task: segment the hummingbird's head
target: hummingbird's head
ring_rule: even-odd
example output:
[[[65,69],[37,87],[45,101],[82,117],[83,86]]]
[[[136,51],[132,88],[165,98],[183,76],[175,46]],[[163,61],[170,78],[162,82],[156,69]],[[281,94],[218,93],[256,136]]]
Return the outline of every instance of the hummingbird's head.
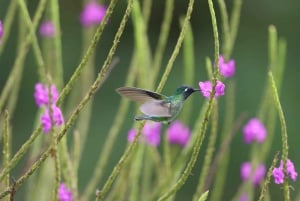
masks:
[[[179,87],[176,89],[176,90],[175,94],[177,95],[182,94],[184,98],[184,100],[188,98],[190,95],[196,91],[200,91],[199,89],[195,89],[191,87],[183,85]]]

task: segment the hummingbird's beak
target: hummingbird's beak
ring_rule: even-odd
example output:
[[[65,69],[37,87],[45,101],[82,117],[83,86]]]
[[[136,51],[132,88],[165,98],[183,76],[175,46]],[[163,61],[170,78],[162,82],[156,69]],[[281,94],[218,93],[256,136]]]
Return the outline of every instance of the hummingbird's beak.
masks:
[[[195,89],[195,88],[192,90],[196,91],[200,91],[200,89]]]

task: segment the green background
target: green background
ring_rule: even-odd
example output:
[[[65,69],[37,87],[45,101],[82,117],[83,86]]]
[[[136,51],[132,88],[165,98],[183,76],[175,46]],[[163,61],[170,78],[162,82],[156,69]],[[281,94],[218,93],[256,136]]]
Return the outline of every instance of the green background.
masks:
[[[299,115],[300,109],[299,104],[300,90],[298,90],[299,74],[300,30],[300,1],[293,0],[287,1],[274,0],[260,1],[243,1],[240,27],[232,57],[236,62],[236,74],[234,78],[236,83],[236,117],[245,112],[249,118],[254,117],[257,111],[267,76],[268,58],[268,26],[272,24],[276,26],[279,36],[285,38],[287,42],[287,49],[286,66],[280,99],[285,114],[289,137],[290,157],[294,162],[297,170],[299,171],[300,160],[298,154],[300,150],[299,141]],[[81,189],[85,186],[95,165],[97,159],[116,111],[116,106],[121,99],[114,89],[123,85],[131,56],[134,48],[132,22],[129,21],[119,45],[116,55],[120,60],[101,90],[95,95],[91,126],[79,173],[79,184]],[[36,66],[31,50],[26,61],[25,69],[15,115],[12,120],[13,130],[13,151],[14,153],[29,136],[32,130],[38,109],[35,105],[33,97],[34,84],[38,81]],[[65,82],[69,79],[72,73],[79,63],[82,53],[81,41],[82,28],[79,22],[79,14],[81,10],[81,2],[77,1],[66,0],[61,2],[61,16],[64,74]],[[211,22],[206,1],[196,1],[191,21],[195,40],[196,71],[194,87],[198,86],[198,81],[207,79],[204,62],[206,56],[213,57],[213,40]],[[241,130],[233,141],[230,166],[224,200],[227,200],[233,196],[240,184],[239,167],[242,162],[249,159],[250,146],[243,143]],[[110,47],[125,7],[125,2],[120,1],[106,28],[98,46],[96,55],[97,73],[101,67]],[[0,89],[1,91],[13,64],[16,54],[16,48],[17,23],[14,23],[13,31],[5,50],[0,58]],[[172,28],[162,66],[165,66],[175,45],[179,32],[178,18],[186,13],[187,1],[176,1]],[[153,52],[156,44],[163,14],[164,1],[154,0],[148,33],[150,42]],[[109,174],[112,168],[118,160],[126,146],[127,132],[133,120],[134,108],[128,113],[128,119],[119,137],[109,161],[109,165],[105,172]],[[163,92],[168,95],[173,93],[176,87],[182,84],[182,71],[183,67],[182,53],[176,59],[173,70]],[[177,200],[187,200],[195,188],[200,170],[203,151],[201,150],[198,162],[186,184],[180,192]],[[269,165],[274,153],[281,149],[281,142],[280,127],[277,126],[274,143],[267,164]],[[272,181],[270,187],[274,200],[282,200],[282,190],[279,186],[275,186]],[[193,95],[193,106],[197,112],[204,100],[198,95]],[[0,6],[0,19],[4,17],[8,1],[1,1]],[[295,189],[291,194],[293,198],[299,189],[299,182],[291,183]],[[29,6],[32,15],[36,7],[36,1],[30,1]],[[18,178],[23,165],[19,165],[12,176]],[[227,2],[230,11],[231,1]],[[219,13],[218,6],[216,6],[217,16]],[[21,200],[20,192],[17,198]]]

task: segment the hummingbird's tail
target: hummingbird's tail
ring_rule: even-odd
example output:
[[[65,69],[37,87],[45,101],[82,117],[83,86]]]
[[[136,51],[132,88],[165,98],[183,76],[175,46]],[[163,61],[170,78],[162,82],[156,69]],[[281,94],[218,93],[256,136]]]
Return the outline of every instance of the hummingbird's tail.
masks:
[[[157,117],[145,115],[141,116],[135,116],[135,120],[138,121],[145,120],[149,120],[157,122],[166,123],[164,124],[169,124],[171,121],[170,117]]]
[[[151,120],[151,117],[149,116],[143,115],[145,116],[135,116],[135,120],[137,121],[146,120]]]

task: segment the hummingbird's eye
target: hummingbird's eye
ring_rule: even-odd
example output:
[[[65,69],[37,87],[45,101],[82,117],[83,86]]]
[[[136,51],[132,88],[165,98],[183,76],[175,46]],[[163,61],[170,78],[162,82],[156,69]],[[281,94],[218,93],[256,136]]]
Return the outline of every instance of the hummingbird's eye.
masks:
[[[187,92],[188,90],[188,88],[187,88],[183,91]]]

